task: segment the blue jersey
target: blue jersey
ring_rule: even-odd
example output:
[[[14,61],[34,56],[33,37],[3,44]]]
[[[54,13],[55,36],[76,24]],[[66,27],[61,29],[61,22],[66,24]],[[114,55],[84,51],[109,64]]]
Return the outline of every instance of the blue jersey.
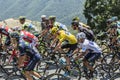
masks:
[[[23,41],[25,40],[20,40],[19,42],[19,46],[20,56],[26,55],[25,54],[31,58],[35,55],[40,53],[38,51],[34,46],[33,46],[27,42]]]

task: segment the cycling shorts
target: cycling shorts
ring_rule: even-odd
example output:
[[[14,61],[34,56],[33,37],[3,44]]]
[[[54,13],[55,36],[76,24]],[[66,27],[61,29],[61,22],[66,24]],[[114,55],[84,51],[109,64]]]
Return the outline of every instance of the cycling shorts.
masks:
[[[30,62],[29,60],[27,67],[26,65],[25,71],[33,71],[37,63],[38,62],[39,62],[41,57],[40,54],[35,54],[31,60],[30,58]]]
[[[90,62],[93,62],[98,59],[101,55],[101,53],[89,53],[85,55],[84,59]]]

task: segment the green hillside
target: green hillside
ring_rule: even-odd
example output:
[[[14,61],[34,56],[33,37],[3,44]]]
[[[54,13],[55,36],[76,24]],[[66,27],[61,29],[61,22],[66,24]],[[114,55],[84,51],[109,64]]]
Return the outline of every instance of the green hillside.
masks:
[[[81,21],[85,22],[85,19],[83,13],[84,5],[83,7],[85,0],[0,0],[0,9],[1,13],[0,14],[0,18],[4,19],[11,18],[11,17],[16,18],[20,16],[20,15],[24,15],[25,16],[29,19],[34,20],[40,20],[40,16],[43,14],[46,14],[47,16],[51,15],[55,15],[57,16],[57,20],[68,25],[70,24],[71,19],[75,16],[79,16],[81,20]]]

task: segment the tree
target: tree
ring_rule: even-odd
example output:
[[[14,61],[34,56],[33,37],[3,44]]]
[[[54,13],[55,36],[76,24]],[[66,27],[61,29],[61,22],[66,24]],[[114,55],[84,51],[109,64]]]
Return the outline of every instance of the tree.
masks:
[[[120,7],[119,9],[120,5],[120,0],[86,0],[84,7],[85,7],[84,12],[85,17],[87,20],[87,24],[91,26],[92,29],[96,29],[96,33],[97,32],[101,30],[105,30],[106,28],[106,20],[111,17],[114,16],[118,16],[119,19],[120,17],[119,13],[120,15]]]

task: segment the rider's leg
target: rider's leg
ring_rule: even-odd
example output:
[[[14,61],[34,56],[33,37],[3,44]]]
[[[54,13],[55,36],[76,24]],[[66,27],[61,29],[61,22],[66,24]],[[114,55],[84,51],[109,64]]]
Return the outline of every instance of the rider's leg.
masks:
[[[30,71],[30,75],[31,74],[38,78],[41,78],[41,75],[38,73],[34,71]]]
[[[24,74],[27,79],[28,80],[32,80],[34,79],[30,76],[30,72],[29,71],[25,71],[25,73]]]
[[[40,59],[40,55],[36,53],[33,57],[29,62],[26,68],[24,69],[27,71],[29,71],[30,76],[31,74],[37,77],[37,78],[41,78],[41,75],[38,73],[34,71],[34,69],[37,63]]]
[[[18,68],[22,67],[23,65],[24,60],[25,62],[26,56],[27,55],[22,55],[24,56],[20,56],[18,60]]]

